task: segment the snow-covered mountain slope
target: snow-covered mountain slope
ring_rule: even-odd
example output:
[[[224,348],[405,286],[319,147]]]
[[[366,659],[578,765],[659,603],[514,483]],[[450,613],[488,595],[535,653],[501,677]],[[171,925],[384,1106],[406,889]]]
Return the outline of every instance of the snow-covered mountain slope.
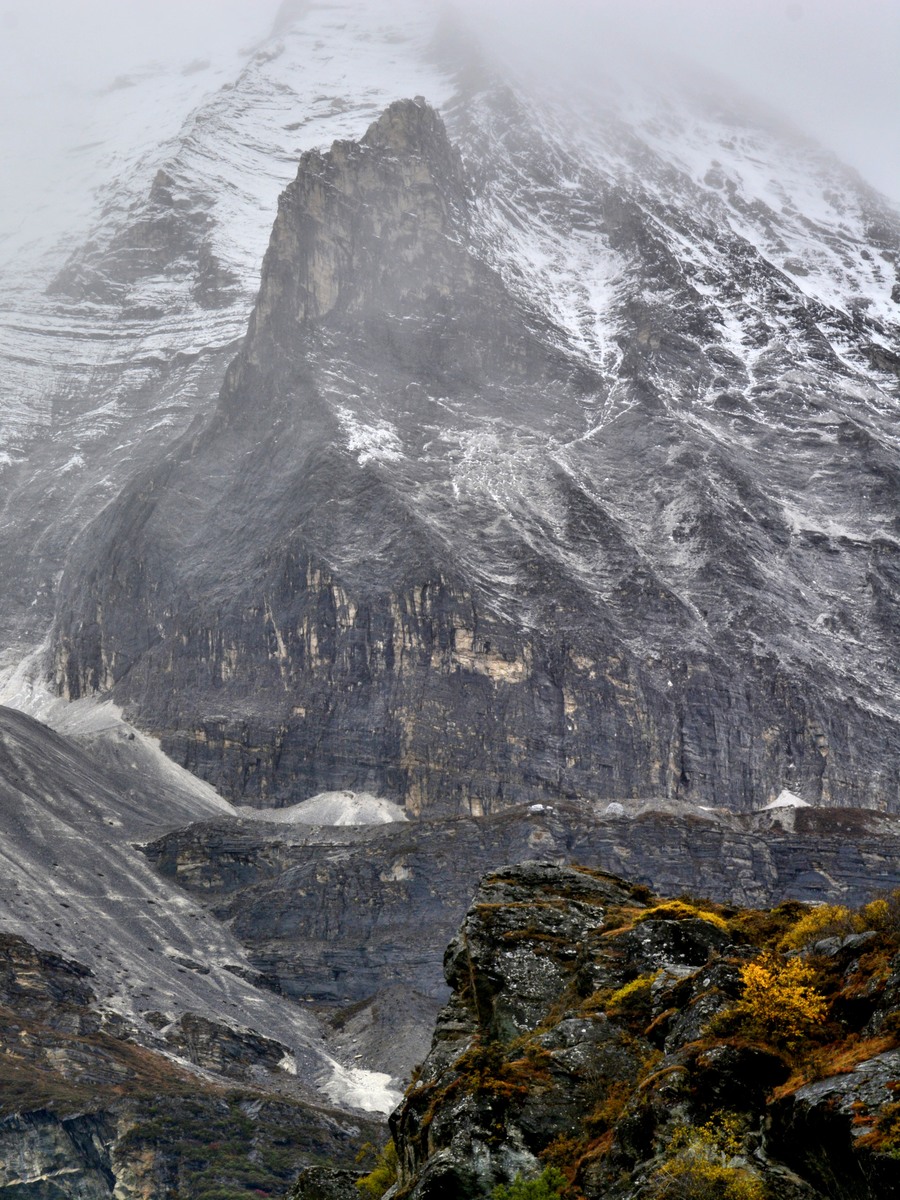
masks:
[[[747,567],[759,572],[786,616],[797,601],[815,630],[801,649],[790,634],[776,652],[846,667],[853,656],[856,685],[871,682],[871,653],[891,655],[880,632],[871,631],[854,652],[851,614],[869,566],[857,563],[853,580],[800,563],[810,542],[869,545],[898,531],[893,472],[900,338],[900,253],[897,213],[831,156],[760,114],[672,77],[653,89],[617,96],[511,97],[505,110],[480,102],[463,128],[485,173],[477,208],[486,255],[522,303],[549,321],[548,339],[598,373],[602,381],[579,427],[561,433],[515,473],[528,491],[551,462],[561,467],[607,511],[649,566],[711,625],[732,619],[720,578],[705,586],[702,571],[716,575],[721,543],[704,535],[703,522],[746,505],[749,485],[783,535],[749,552]],[[650,490],[634,488],[620,472],[634,466],[626,456],[596,469],[604,440],[617,441],[613,426],[646,405],[649,391],[667,415],[668,426],[701,457],[674,480],[662,457]],[[577,561],[566,537],[557,540],[563,566],[597,582],[597,561]],[[506,449],[489,471],[495,481],[509,459],[510,440],[499,436]],[[861,450],[849,464],[848,442]]]
[[[814,802],[897,805],[897,400],[900,233],[896,213],[841,165],[752,106],[675,74],[608,76],[598,88],[562,74],[536,80],[490,62],[416,5],[285,4],[276,30],[232,83],[205,98],[171,139],[122,172],[90,239],[56,271],[35,319],[15,329],[22,377],[38,381],[16,422],[49,411],[49,433],[9,451],[2,549],[10,568],[3,616],[20,642],[43,636],[63,561],[69,559],[55,641],[55,677],[67,695],[110,686],[178,758],[238,797],[292,803],[323,790],[348,789],[478,811],[526,794],[681,795],[757,808],[787,788]],[[335,136],[356,138],[388,99],[420,94],[442,111],[453,150],[412,109],[359,145],[318,153]],[[249,334],[214,407],[225,364],[239,344],[276,195],[301,149],[313,149],[283,201]],[[416,686],[397,678],[398,647],[418,653]],[[72,533],[106,504],[103,514],[72,552]]]
[[[39,642],[49,614],[54,584],[73,533],[115,495],[124,482],[213,404],[226,366],[245,330],[279,193],[292,176],[302,149],[361,134],[376,113],[398,95],[425,93],[440,104],[451,92],[449,77],[432,63],[433,18],[413,3],[284,5],[273,33],[241,59],[225,53],[205,66],[192,62],[137,75],[96,96],[90,137],[70,157],[73,175],[2,243],[4,270],[0,279],[0,505],[0,552],[5,563],[0,620],[4,642],[25,646]]]

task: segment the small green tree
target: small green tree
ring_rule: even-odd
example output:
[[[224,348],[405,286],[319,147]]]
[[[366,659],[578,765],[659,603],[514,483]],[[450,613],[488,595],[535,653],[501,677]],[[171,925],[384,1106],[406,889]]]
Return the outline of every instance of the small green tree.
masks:
[[[563,1200],[564,1190],[567,1186],[567,1180],[561,1171],[554,1167],[548,1167],[536,1179],[527,1180],[518,1174],[510,1185],[498,1185],[493,1191],[491,1200]]]
[[[398,1157],[394,1142],[391,1138],[380,1152],[373,1170],[367,1175],[357,1181],[356,1186],[362,1196],[373,1198],[377,1200],[398,1180]]]

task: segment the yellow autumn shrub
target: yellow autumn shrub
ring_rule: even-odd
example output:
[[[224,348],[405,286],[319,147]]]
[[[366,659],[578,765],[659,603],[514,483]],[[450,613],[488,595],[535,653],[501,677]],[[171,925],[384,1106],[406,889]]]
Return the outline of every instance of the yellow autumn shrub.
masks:
[[[399,1163],[397,1151],[392,1139],[387,1142],[378,1155],[375,1166],[369,1174],[359,1179],[356,1183],[356,1187],[362,1196],[376,1200],[384,1195],[396,1182],[398,1177]]]
[[[891,907],[887,899],[879,898],[864,905],[860,911],[860,923],[866,929],[882,930],[889,927],[891,915]]]
[[[801,958],[791,958],[786,961],[768,952],[741,968],[743,994],[731,1014],[739,1019],[744,1031],[777,1047],[795,1051],[825,1017],[829,1003],[814,985],[815,973]]]
[[[702,1126],[680,1126],[676,1128],[667,1148],[666,1156],[649,1181],[648,1193],[652,1200],[765,1200],[766,1190],[760,1178],[747,1166],[737,1160],[743,1149],[740,1120],[731,1114],[720,1114]]]
[[[652,973],[636,977],[612,993],[606,1003],[607,1010],[613,1012],[630,1012],[649,1006],[651,999],[651,993],[652,985],[661,972],[658,970]]]
[[[681,900],[669,900],[641,911],[635,918],[635,924],[651,919],[676,920],[699,919],[706,921],[722,931],[727,931],[729,927],[727,922],[722,916],[715,912]]]
[[[877,898],[863,906],[859,914],[861,929],[873,929],[887,934],[894,939],[900,938],[900,889],[896,889],[887,895]]]
[[[857,922],[850,910],[846,906],[822,904],[810,909],[786,932],[779,943],[779,950],[799,950],[804,949],[825,938],[832,936],[845,936],[853,932],[857,927]]]

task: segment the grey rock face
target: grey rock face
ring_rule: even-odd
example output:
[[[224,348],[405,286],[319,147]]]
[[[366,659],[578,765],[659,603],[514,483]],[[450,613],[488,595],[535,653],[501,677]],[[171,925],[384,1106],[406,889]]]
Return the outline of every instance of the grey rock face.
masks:
[[[432,1030],[444,996],[427,995],[417,989],[422,985],[414,969],[402,982],[394,985],[380,980],[375,981],[376,991],[371,996],[332,1011],[327,1020],[328,1045],[346,1062],[354,1062],[370,1070],[384,1072],[405,1084],[427,1054]],[[423,941],[422,954],[423,959],[430,949]]]
[[[15,1010],[19,1016],[40,1019],[66,1005],[82,1008],[97,998],[88,982],[92,973],[85,966],[56,954],[38,950],[24,939],[0,932],[0,1003]]]
[[[207,823],[170,833],[144,849],[160,873],[183,888],[238,937],[260,979],[287,996],[325,1006],[329,1045],[343,1059],[405,1080],[422,1060],[437,1009],[447,996],[442,958],[482,875],[505,864],[538,855],[563,865],[577,863],[624,875],[672,894],[697,893],[728,903],[759,905],[794,899],[858,905],[900,886],[900,833],[896,821],[873,814],[830,810],[775,810],[783,824],[772,824],[776,814],[691,817],[648,811],[638,816],[598,817],[583,807],[565,804],[537,813],[515,807],[489,817],[442,820],[424,818],[408,824],[358,828],[314,828],[241,821]],[[645,956],[638,945],[628,949],[645,971],[656,970],[662,961],[690,970],[702,965],[717,945],[717,930],[687,922],[666,923]],[[685,1013],[683,1033],[710,1019],[704,1000]],[[649,938],[654,923],[646,922],[640,936]],[[850,940],[865,950],[866,934]]]
[[[520,102],[499,90],[454,117],[469,160],[465,171],[438,118],[421,100],[395,103],[361,140],[306,155],[281,202],[245,347],[228,371],[217,413],[106,511],[71,558],[54,638],[54,676],[66,696],[110,690],[174,757],[233,797],[276,805],[332,788],[368,789],[403,801],[411,812],[482,813],[528,799],[656,795],[756,808],[788,786],[820,804],[895,809],[900,788],[892,686],[896,626],[892,560],[898,496],[883,417],[884,371],[868,359],[860,338],[894,336],[882,321],[819,309],[738,230],[763,218],[739,196],[666,170],[638,134],[610,121],[603,152],[638,155],[645,171],[626,186],[529,127]],[[528,235],[610,254],[620,267],[606,356],[577,351],[539,274],[532,297],[510,258],[511,226],[498,224],[503,193],[513,197]],[[870,197],[853,198],[872,245],[894,245],[897,223]],[[836,530],[863,479],[872,507],[847,535]],[[796,471],[830,482],[796,493]],[[682,257],[685,238],[704,262],[702,275]],[[855,348],[841,360],[833,348],[842,338]]]
[[[236,1030],[226,1025],[195,1014],[184,1014],[176,1021],[165,1025],[165,1042],[179,1055],[192,1063],[231,1077],[238,1077],[243,1073],[250,1075],[248,1068],[261,1067],[273,1073],[291,1052],[291,1048],[249,1030]]]
[[[39,1112],[0,1119],[0,1191],[40,1200],[109,1200],[113,1195],[115,1177],[110,1167],[109,1146],[115,1136],[115,1123],[106,1116],[86,1115],[61,1119],[51,1112]]]
[[[0,412],[0,559],[0,668],[16,662],[42,644],[53,616],[56,586],[74,536],[139,472],[155,461],[196,419],[210,415],[228,365],[246,332],[279,193],[290,181],[302,151],[343,137],[359,137],[381,109],[396,97],[398,70],[413,89],[440,101],[453,87],[426,50],[432,18],[427,9],[399,2],[348,9],[339,25],[326,11],[295,6],[266,43],[238,58],[211,47],[212,60],[185,74],[166,70],[96,88],[91,102],[92,139],[58,158],[57,177],[0,246]],[[336,62],[359,90],[337,82]],[[173,67],[180,51],[172,44]]]

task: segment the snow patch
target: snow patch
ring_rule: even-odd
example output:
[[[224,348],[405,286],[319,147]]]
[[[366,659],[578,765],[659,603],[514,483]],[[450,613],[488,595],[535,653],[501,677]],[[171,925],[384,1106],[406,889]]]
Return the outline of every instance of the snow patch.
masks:
[[[409,821],[402,807],[388,800],[365,792],[334,791],[321,793],[297,804],[280,809],[259,809],[241,805],[234,810],[240,817],[272,823],[335,826],[362,826]]]
[[[342,407],[336,411],[347,441],[347,448],[356,455],[360,466],[370,461],[397,461],[403,458],[403,446],[396,428],[392,423],[384,420],[377,420],[369,424],[363,422],[349,409]]]
[[[787,789],[783,789],[776,798],[764,807],[761,811],[768,811],[776,809],[789,808],[797,808],[812,807],[809,803],[794,793]]]
[[[330,1077],[319,1078],[318,1087],[333,1103],[347,1105],[370,1112],[389,1113],[401,1102],[402,1093],[391,1085],[391,1076],[387,1073],[371,1071],[360,1068],[349,1068],[332,1061]]]

